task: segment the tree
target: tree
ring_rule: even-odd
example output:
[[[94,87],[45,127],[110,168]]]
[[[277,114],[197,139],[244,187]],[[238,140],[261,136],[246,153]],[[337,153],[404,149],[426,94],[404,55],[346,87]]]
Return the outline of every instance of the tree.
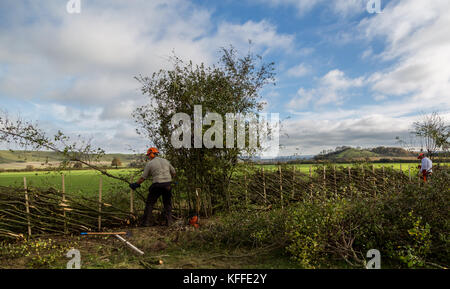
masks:
[[[122,166],[122,162],[121,161],[118,157],[114,157],[111,163],[111,166],[115,166],[117,168],[120,166]]]
[[[448,150],[449,146],[450,126],[446,124],[439,114],[436,112],[431,113],[433,114],[427,115],[423,115],[420,120],[413,123],[413,132],[420,142],[423,150],[424,146],[428,155],[432,158],[438,150]]]
[[[221,138],[224,142],[223,148],[193,148],[195,143],[193,135],[188,142],[192,147],[174,148],[171,142],[171,133],[178,127],[185,125],[189,127],[194,131],[194,122],[172,125],[172,116],[176,113],[185,113],[192,116],[195,105],[202,105],[204,118],[206,111],[216,113],[223,117],[228,113],[259,113],[264,105],[260,100],[259,91],[264,85],[274,81],[274,63],[265,64],[261,62],[261,58],[250,53],[239,59],[235,50],[231,48],[222,50],[222,56],[217,64],[211,66],[195,65],[191,62],[186,63],[176,56],[172,57],[173,65],[172,70],[161,70],[150,77],[139,76],[135,78],[142,84],[142,93],[149,97],[147,104],[135,110],[134,117],[139,128],[137,132],[148,137],[151,142],[166,156],[177,169],[179,184],[183,185],[188,194],[198,187],[211,196],[211,202],[217,204],[221,200],[228,201],[227,190],[229,181],[238,162],[238,157],[245,153],[255,152],[238,148],[225,148],[225,137]],[[216,124],[214,120],[210,125],[202,125],[202,135],[209,128]],[[221,136],[214,135],[214,140]]]
[[[73,168],[77,169],[81,169],[83,167],[82,163],[78,162],[76,162],[73,164]]]
[[[109,173],[103,168],[91,164],[100,160],[105,153],[103,149],[99,148],[93,148],[90,143],[79,136],[77,140],[73,141],[70,137],[66,136],[63,132],[59,131],[54,136],[49,136],[40,128],[38,124],[18,118],[11,118],[5,111],[0,116],[0,143],[13,144],[19,147],[26,148],[30,148],[33,150],[50,150],[55,152],[62,157],[61,168],[65,168],[72,162],[78,162],[88,167],[96,170],[102,173],[103,175],[129,183],[128,179],[115,176]]]

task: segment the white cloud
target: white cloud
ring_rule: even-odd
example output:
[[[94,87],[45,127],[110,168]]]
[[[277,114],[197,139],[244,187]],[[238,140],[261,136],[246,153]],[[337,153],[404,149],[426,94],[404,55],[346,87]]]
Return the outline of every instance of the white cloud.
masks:
[[[361,21],[358,27],[362,32],[363,40],[369,43],[376,42],[378,46],[380,40],[385,42],[385,48],[378,52],[370,46],[363,52],[361,58],[377,60],[380,68],[386,63],[383,69],[375,72],[367,77],[347,78],[339,69],[320,79],[317,86],[307,90],[300,89],[296,98],[292,99],[289,106],[297,116],[287,127],[290,131],[290,138],[285,141],[292,151],[297,143],[311,152],[317,152],[323,149],[333,148],[338,145],[357,145],[361,146],[388,145],[395,145],[395,135],[407,136],[412,123],[417,120],[417,114],[439,111],[448,122],[450,114],[450,66],[450,34],[448,30],[450,23],[450,2],[445,0],[428,1],[414,0],[390,1],[380,14],[372,15]],[[300,110],[312,103],[318,104],[330,101],[341,102],[348,89],[353,87],[369,87],[372,91],[372,98],[378,103],[370,105],[362,105],[354,109],[295,113],[295,109]]]
[[[304,88],[300,88],[297,92],[297,96],[291,99],[287,106],[293,109],[302,109],[306,108],[315,97],[316,90],[305,90]]]
[[[317,6],[321,5],[327,9],[331,10],[335,14],[345,17],[361,13],[365,10],[366,4],[366,0],[336,0],[332,1],[324,0],[254,0],[252,1],[260,2],[274,6],[292,6],[296,8],[299,15],[301,16],[305,14],[313,9]]]
[[[342,104],[347,97],[349,89],[360,87],[364,84],[364,79],[361,77],[353,79],[345,76],[344,72],[336,69],[329,72],[320,79],[318,83],[318,87],[307,90],[303,88],[299,89],[296,96],[287,104],[290,109],[302,109],[306,107],[311,103],[313,103],[317,106],[319,106],[331,103],[338,105]]]
[[[296,65],[287,70],[286,75],[292,77],[298,77],[296,78],[302,77],[310,73],[310,69],[309,67],[302,63],[297,65]]]
[[[381,114],[383,112],[375,113],[363,112],[365,115],[358,115],[354,112],[349,115],[349,111],[334,111],[330,112],[310,113],[302,115],[301,119],[293,119],[285,121],[284,125],[285,129],[282,135],[286,134],[289,137],[283,137],[279,142],[285,146],[285,153],[295,153],[295,148],[300,147],[301,154],[314,154],[324,149],[328,149],[343,145],[351,146],[372,147],[380,145],[386,146],[393,145],[397,145],[395,138],[397,136],[407,137],[411,122],[415,119],[410,117],[392,117]]]
[[[256,22],[250,20],[242,24],[236,24],[225,22],[220,23],[216,33],[213,37],[205,38],[202,42],[202,47],[210,47],[216,49],[232,44],[236,47],[238,51],[248,51],[248,41],[251,40],[255,49],[263,54],[276,50],[280,50],[291,53],[294,53],[294,38],[292,35],[284,34],[279,34],[277,31],[276,26],[264,20]]]
[[[212,11],[195,5],[191,2],[182,0],[166,1],[153,1],[137,0],[133,1],[103,0],[93,2],[83,1],[82,13],[70,15],[61,1],[47,1],[43,3],[5,0],[0,2],[0,10],[3,18],[0,27],[0,96],[16,101],[28,100],[39,103],[50,103],[45,110],[43,104],[38,111],[37,118],[53,118],[62,122],[68,130],[87,132],[91,131],[97,137],[103,136],[109,138],[119,131],[119,125],[127,125],[126,132],[132,128],[131,111],[149,100],[141,95],[140,85],[133,77],[140,74],[149,75],[156,71],[170,67],[169,58],[174,51],[177,56],[198,63],[212,64],[215,60],[220,47],[232,45],[245,53],[248,49],[248,40],[252,40],[252,51],[262,55],[276,51],[295,52],[294,35],[278,33],[276,25],[264,20],[239,23],[223,21],[218,23],[212,18]]]
[[[445,0],[427,1],[411,0],[392,1],[385,8],[382,14],[363,20],[359,25],[367,39],[371,40],[380,38],[386,42],[386,48],[377,56],[380,61],[394,61],[393,65],[382,71],[375,73],[369,78],[373,89],[376,93],[399,97],[405,97],[410,100],[420,100],[428,102],[442,102],[442,98],[446,99],[447,108],[450,104],[450,67],[446,64],[450,62],[450,34],[447,29],[450,25],[450,15],[444,11],[450,11],[450,2]]]

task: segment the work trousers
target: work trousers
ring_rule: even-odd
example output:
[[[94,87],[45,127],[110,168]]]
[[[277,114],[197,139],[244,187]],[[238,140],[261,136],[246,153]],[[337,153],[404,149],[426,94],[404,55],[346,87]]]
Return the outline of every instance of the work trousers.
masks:
[[[152,214],[153,208],[159,197],[162,195],[164,207],[164,215],[168,226],[172,223],[172,195],[171,190],[172,190],[170,181],[165,183],[154,183],[150,186],[143,218],[143,225],[152,225],[154,222],[153,216]]]

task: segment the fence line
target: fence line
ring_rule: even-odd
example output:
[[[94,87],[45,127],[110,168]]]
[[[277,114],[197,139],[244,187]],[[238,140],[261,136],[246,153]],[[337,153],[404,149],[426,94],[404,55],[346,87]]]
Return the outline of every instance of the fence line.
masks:
[[[376,168],[372,164],[372,169],[332,166],[318,166],[313,170],[312,166],[309,167],[309,174],[295,168],[290,169],[286,166],[278,165],[275,170],[267,170],[263,167],[245,167],[241,174],[237,173],[230,181],[229,189],[226,193],[231,208],[242,207],[249,209],[268,208],[268,206],[278,206],[284,209],[288,203],[296,202],[311,198],[314,193],[322,193],[317,197],[328,197],[339,194],[351,196],[355,192],[366,194],[389,193],[395,193],[413,181],[413,173],[410,165],[407,172],[389,167]],[[27,187],[27,180],[24,176],[23,193],[18,194],[9,188],[0,188],[0,236],[12,236],[22,233],[29,237],[49,233],[70,233],[82,230],[99,230],[134,223],[137,211],[134,205],[134,193],[130,191],[130,208],[120,209],[103,202],[103,178],[99,178],[98,200],[90,200],[79,196],[67,194],[65,178],[63,174],[61,191],[38,191]],[[177,187],[175,197],[178,202],[178,216],[182,218],[186,217],[193,212],[206,217],[212,216],[217,206],[217,198],[213,204],[211,197],[216,197],[203,188],[196,188],[194,192],[180,192]],[[422,181],[417,177],[418,182]]]

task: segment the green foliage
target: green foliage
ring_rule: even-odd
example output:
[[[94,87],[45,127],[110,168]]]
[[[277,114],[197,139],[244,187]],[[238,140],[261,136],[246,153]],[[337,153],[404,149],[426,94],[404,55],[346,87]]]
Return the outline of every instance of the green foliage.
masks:
[[[372,196],[357,191],[344,197],[324,198],[317,197],[296,205],[292,207],[286,231],[289,243],[286,249],[298,261],[305,267],[320,267],[336,260],[343,260],[353,266],[362,267],[365,263],[365,253],[370,249],[379,249],[382,255],[382,259],[396,267],[425,267],[431,264],[446,267],[450,262],[448,235],[450,231],[448,205],[450,201],[448,171],[436,171],[432,184],[425,185],[418,185],[412,184],[395,193],[388,193]]]
[[[411,222],[412,228],[407,231],[412,240],[411,244],[404,245],[400,255],[399,259],[406,263],[410,267],[416,267],[418,266],[423,267],[425,264],[424,260],[431,250],[432,241],[431,238],[430,226],[428,223],[424,225],[422,224],[423,222],[422,217],[418,216],[417,218],[412,210],[408,215],[409,218],[404,218],[404,223]]]
[[[326,265],[331,261],[337,259],[343,260],[353,266],[357,266],[363,264],[364,256],[362,250],[367,250],[375,246],[376,240],[373,239],[372,233],[378,230],[372,220],[377,214],[375,205],[362,200],[355,202],[355,200],[337,198],[324,200],[316,199],[298,205],[293,207],[288,222],[288,229],[286,233],[290,242],[286,249],[298,261],[305,267],[314,268]]]
[[[20,258],[25,258],[27,267],[36,269],[37,268],[49,268],[59,260],[65,258],[65,254],[73,247],[76,247],[76,243],[64,244],[59,243],[52,239],[36,239],[38,240],[25,241],[17,243],[8,243],[4,242],[0,243],[0,260],[4,260]]]

